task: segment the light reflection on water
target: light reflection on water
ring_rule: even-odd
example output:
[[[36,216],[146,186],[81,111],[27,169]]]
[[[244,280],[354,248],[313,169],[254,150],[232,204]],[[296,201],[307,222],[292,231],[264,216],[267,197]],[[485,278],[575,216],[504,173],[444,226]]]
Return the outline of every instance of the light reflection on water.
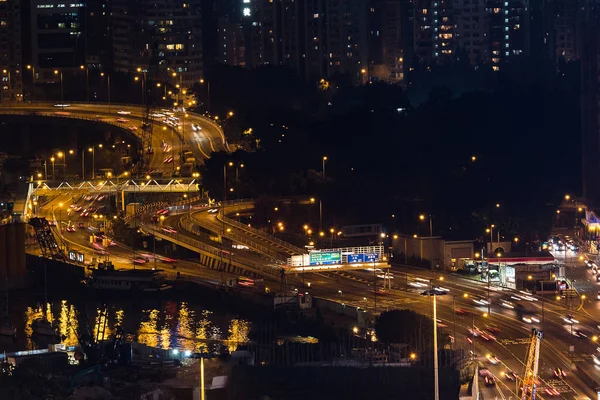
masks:
[[[77,333],[83,334],[90,327],[95,338],[105,323],[104,335],[107,340],[115,331],[116,326],[122,326],[127,339],[151,346],[165,349],[174,348],[196,352],[216,350],[216,345],[225,345],[231,351],[235,350],[239,344],[247,342],[250,329],[250,322],[233,316],[209,311],[198,305],[185,302],[170,301],[158,302],[149,307],[147,305],[115,302],[108,306],[106,314],[102,313],[98,303],[73,303],[67,300],[62,300],[42,305],[32,306],[28,305],[11,307],[13,323],[17,329],[17,342],[9,345],[5,341],[0,341],[0,351],[11,351],[44,347],[48,344],[39,342],[33,333],[31,326],[34,320],[45,317],[55,325],[61,337],[61,342],[70,345],[77,345]]]

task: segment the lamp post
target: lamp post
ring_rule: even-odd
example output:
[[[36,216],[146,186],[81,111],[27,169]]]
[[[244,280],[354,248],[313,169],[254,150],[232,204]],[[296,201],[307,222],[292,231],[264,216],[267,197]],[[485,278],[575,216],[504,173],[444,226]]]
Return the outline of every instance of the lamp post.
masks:
[[[223,259],[224,245],[225,223],[225,204],[227,200],[227,166],[234,166],[234,162],[223,163],[223,183],[224,185],[222,213],[222,223],[221,246],[221,251],[220,258],[221,268],[220,266],[221,274],[221,282],[223,285]]]
[[[35,67],[31,65],[27,65],[26,67],[27,69],[32,71],[32,93],[34,103],[36,99],[35,89],[36,85],[36,78],[35,71]]]
[[[65,154],[61,151],[59,151],[58,153],[57,151],[56,157],[63,160],[63,178],[64,180],[66,169],[66,158]]]
[[[55,180],[55,158],[53,155],[50,159],[50,160],[52,164],[52,179]]]
[[[433,232],[432,217],[431,213],[426,216],[422,214],[418,216],[420,220],[423,221],[426,219],[430,220],[429,221],[429,226],[430,240],[431,246],[430,263],[430,268],[433,272]]]
[[[141,82],[141,105],[145,104],[144,103],[144,80],[142,77]],[[134,79],[135,82],[139,81],[141,79],[137,76],[135,76]]]
[[[322,176],[324,181],[326,178],[326,173],[325,168],[327,160],[328,162],[328,158],[327,156],[323,156],[322,159]]]
[[[80,65],[80,68],[81,70],[85,70],[86,82],[86,102],[90,103],[89,102],[89,68],[84,65]]]
[[[64,104],[62,104],[64,101],[63,81],[63,75],[62,71],[56,70],[54,70],[54,74],[60,76],[60,83],[61,101],[61,108],[65,109],[64,108]]]
[[[91,146],[93,147],[88,148],[88,152],[91,152],[92,154],[92,179],[95,179],[95,146]]]
[[[108,103],[108,111],[110,115],[111,109],[111,98],[110,93],[111,95],[110,82],[110,75],[106,74],[107,79],[108,93],[107,91]],[[105,76],[105,73],[103,72],[100,74],[102,78],[103,77]]]
[[[426,291],[422,292],[422,295],[430,296],[433,297],[433,320],[434,362],[434,399],[439,400],[439,381],[438,358],[437,328],[437,313],[436,300],[437,296],[446,294],[438,289],[432,287],[431,289]]]
[[[204,79],[200,79],[200,83],[202,84],[206,83],[207,85],[207,109],[209,115],[210,113],[210,82]]]
[[[433,237],[432,219],[432,215],[430,214],[429,213],[426,217],[424,214],[422,214],[418,216],[420,220],[423,221],[426,219],[428,219],[429,223],[429,229],[430,237]]]

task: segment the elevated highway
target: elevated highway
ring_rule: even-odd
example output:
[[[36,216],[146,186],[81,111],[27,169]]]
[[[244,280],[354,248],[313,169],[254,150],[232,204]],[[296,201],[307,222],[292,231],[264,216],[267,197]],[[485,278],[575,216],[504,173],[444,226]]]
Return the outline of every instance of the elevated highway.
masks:
[[[149,169],[156,171],[162,171],[164,176],[170,176],[173,167],[164,163],[164,154],[159,151],[163,142],[171,145],[173,154],[178,155],[181,151],[181,137],[184,144],[189,147],[197,161],[201,163],[213,152],[230,150],[222,130],[219,125],[210,119],[194,113],[188,112],[177,114],[180,118],[180,126],[176,128],[163,122],[157,118],[153,119],[152,146],[156,151],[151,155]],[[139,135],[141,131],[139,127],[144,118],[145,109],[136,105],[127,105],[96,103],[70,103],[64,107],[59,107],[55,102],[37,102],[33,103],[0,103],[0,114],[30,116],[34,115],[64,118],[79,119],[112,125],[128,131],[135,135]],[[195,130],[193,126],[201,128]]]

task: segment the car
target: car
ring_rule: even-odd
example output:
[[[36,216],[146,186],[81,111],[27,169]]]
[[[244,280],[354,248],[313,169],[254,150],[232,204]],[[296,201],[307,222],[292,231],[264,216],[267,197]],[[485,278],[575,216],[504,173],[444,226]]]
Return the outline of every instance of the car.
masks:
[[[490,302],[484,299],[480,298],[475,298],[474,297],[473,302],[480,306],[486,306],[490,304]]]
[[[478,329],[479,336],[483,339],[487,341],[494,340],[496,340],[495,336],[492,335],[487,332],[479,330]]]
[[[512,301],[502,300],[501,302],[501,306],[505,308],[512,309],[514,309],[515,308],[514,303],[510,302]]]
[[[129,119],[123,118],[119,118],[115,121],[123,123],[129,122]]]
[[[75,232],[76,230],[75,226],[70,225],[66,227],[66,231],[69,232]]]
[[[56,107],[66,108],[64,107],[70,107],[70,104],[65,104],[59,103],[54,105]]]
[[[600,358],[597,356],[596,355],[592,355],[592,359],[595,365],[600,365]]]
[[[490,386],[495,386],[496,382],[494,377],[490,375],[486,375],[484,378],[485,385],[489,387]]]
[[[486,358],[490,364],[495,365],[497,365],[500,361],[495,355],[491,354],[487,354],[486,357]]]
[[[562,368],[558,367],[553,370],[553,375],[558,379],[562,379],[566,378],[567,374],[566,373]]]
[[[176,231],[173,227],[169,226],[164,226],[163,225],[162,230],[168,233],[177,233],[177,229]]]
[[[522,321],[523,321],[530,324],[535,323],[540,323],[540,320],[537,316],[533,315],[526,315],[522,317]]]
[[[487,326],[486,325],[486,330],[491,333],[493,334],[497,334],[500,333],[500,328],[495,325],[491,324]]]
[[[552,397],[553,396],[560,396],[560,392],[554,387],[545,387],[544,390],[545,395]]]
[[[584,331],[580,329],[577,329],[573,331],[573,336],[577,337],[578,338],[587,338],[588,336],[587,332]]]
[[[120,110],[116,112],[118,113],[116,114],[125,115],[130,115],[131,113],[130,111]]]
[[[133,261],[134,264],[143,264],[147,263],[147,260],[143,258],[134,258]]]
[[[86,227],[85,223],[81,222],[78,223],[78,228],[81,229],[86,229]]]
[[[161,256],[157,255],[157,259],[162,262],[167,263],[176,263],[177,261],[176,259],[168,258],[170,257]]]
[[[503,376],[508,380],[512,381],[516,381],[517,377],[515,373],[513,371],[509,370],[505,371],[504,371],[500,374]]]
[[[579,323],[579,321],[574,318],[573,317],[572,315],[568,314],[566,316],[562,318],[567,324],[571,324],[570,325]]]
[[[448,326],[441,321],[443,320],[438,319],[436,321],[437,323],[437,327],[441,328],[445,328]]]
[[[490,375],[490,374],[489,370],[485,367],[482,367],[478,369],[478,371],[480,376],[483,377]]]
[[[130,126],[127,128],[133,131],[139,130],[138,129],[138,127],[132,126]]]
[[[173,157],[171,156],[169,156],[165,158],[164,161],[165,165],[167,163],[169,163],[173,162]]]
[[[463,315],[471,315],[471,312],[467,310],[460,308],[456,308],[455,310],[456,314]],[[210,210],[207,212],[211,212]],[[215,212],[217,211],[219,210],[215,210]]]

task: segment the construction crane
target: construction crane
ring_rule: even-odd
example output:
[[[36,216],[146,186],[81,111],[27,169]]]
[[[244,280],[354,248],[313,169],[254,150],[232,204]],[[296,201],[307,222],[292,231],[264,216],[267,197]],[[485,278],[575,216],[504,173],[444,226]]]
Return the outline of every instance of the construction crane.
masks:
[[[521,400],[536,400],[536,383],[538,375],[539,361],[541,342],[543,336],[543,332],[532,328],[532,333],[526,356],[525,365],[523,374]]]

